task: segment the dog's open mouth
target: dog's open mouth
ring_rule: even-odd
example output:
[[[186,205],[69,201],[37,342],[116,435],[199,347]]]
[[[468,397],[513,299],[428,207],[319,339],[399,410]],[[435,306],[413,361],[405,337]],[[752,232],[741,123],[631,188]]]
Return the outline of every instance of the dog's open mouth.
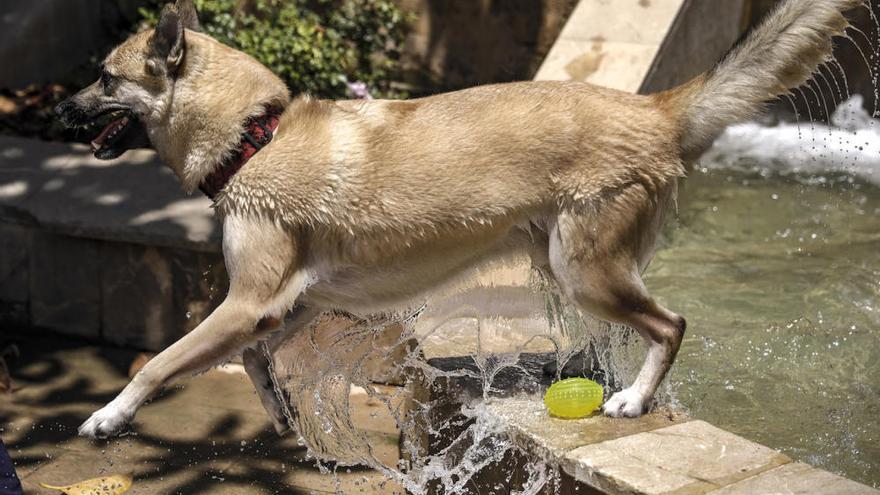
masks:
[[[138,119],[130,112],[126,110],[108,112],[97,119],[96,124],[103,127],[99,134],[92,140],[91,145],[95,158],[107,160],[116,158],[128,150],[134,148],[148,146],[149,142],[145,130]]]

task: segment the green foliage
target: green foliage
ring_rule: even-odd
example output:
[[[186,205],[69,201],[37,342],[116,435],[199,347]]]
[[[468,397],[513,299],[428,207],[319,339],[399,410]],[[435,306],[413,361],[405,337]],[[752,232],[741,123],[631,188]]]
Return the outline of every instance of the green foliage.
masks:
[[[285,80],[294,93],[307,92],[321,97],[334,98],[346,96],[347,82],[363,81],[374,95],[384,97],[403,96],[392,90],[390,83],[399,75],[399,56],[409,18],[390,0],[254,0],[246,3],[241,0],[195,0],[203,30],[220,41],[253,56]],[[142,27],[155,25],[165,0],[150,0],[147,7],[139,9],[144,20]]]

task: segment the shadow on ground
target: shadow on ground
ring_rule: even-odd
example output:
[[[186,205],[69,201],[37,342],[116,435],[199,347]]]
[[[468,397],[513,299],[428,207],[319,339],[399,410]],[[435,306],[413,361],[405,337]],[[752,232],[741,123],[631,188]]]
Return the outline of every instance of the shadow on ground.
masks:
[[[131,494],[320,493],[400,493],[401,489],[376,472],[362,468],[338,468],[336,473],[320,470],[292,435],[279,439],[270,425],[247,378],[240,372],[215,370],[164,391],[140,411],[127,436],[107,441],[90,441],[76,436],[76,428],[94,411],[113,398],[127,382],[126,372],[134,352],[86,345],[66,340],[23,335],[7,338],[21,348],[21,355],[10,362],[14,389],[0,404],[0,430],[28,494],[55,493],[39,487],[39,482],[63,485],[106,474],[129,473],[136,479]],[[391,419],[367,434],[385,462],[395,463],[398,456],[396,428]],[[353,399],[354,415],[361,413],[376,416],[378,406],[365,398],[359,402]]]

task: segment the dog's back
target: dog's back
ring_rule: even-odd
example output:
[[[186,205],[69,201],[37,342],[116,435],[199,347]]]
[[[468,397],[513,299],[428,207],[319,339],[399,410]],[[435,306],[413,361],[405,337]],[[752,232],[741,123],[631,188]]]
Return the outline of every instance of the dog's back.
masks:
[[[260,198],[273,198],[272,211],[290,224],[326,225],[356,232],[427,232],[495,222],[506,216],[521,217],[597,200],[606,192],[636,181],[649,181],[653,189],[682,175],[674,116],[662,111],[651,98],[619,92],[585,83],[545,82],[490,85],[409,101],[318,101],[305,98],[293,101],[274,141],[230,182],[220,204],[226,211],[235,211]]]

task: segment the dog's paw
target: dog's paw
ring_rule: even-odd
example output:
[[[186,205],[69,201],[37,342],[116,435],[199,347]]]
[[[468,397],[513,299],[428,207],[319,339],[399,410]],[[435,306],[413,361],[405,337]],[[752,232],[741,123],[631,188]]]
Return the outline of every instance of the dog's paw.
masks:
[[[131,415],[125,413],[111,403],[91,415],[89,419],[79,427],[78,434],[81,436],[97,439],[107,438],[119,434],[131,420]]]
[[[603,412],[606,416],[619,418],[622,417],[637,417],[643,414],[647,405],[647,401],[636,391],[630,388],[627,388],[616,393],[602,406]]]

